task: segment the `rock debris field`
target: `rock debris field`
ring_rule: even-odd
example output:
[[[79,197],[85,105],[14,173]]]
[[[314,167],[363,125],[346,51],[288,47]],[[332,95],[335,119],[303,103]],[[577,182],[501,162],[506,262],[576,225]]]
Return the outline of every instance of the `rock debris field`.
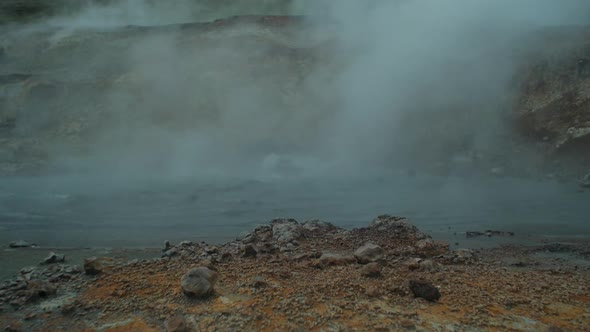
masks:
[[[585,244],[569,245],[548,244],[538,247],[506,247],[482,250],[450,250],[447,244],[435,241],[402,217],[378,216],[367,228],[345,230],[326,222],[315,220],[299,223],[292,219],[276,219],[233,241],[220,246],[184,241],[175,245],[167,243],[159,259],[121,262],[109,257],[89,257],[82,266],[70,266],[58,260],[23,269],[17,278],[0,285],[1,321],[6,331],[184,331],[245,330],[268,331],[291,330],[334,331],[370,330],[375,331],[523,331],[585,331],[590,325],[590,268],[574,264],[575,260],[546,259],[536,253],[568,252],[587,262],[590,252]]]

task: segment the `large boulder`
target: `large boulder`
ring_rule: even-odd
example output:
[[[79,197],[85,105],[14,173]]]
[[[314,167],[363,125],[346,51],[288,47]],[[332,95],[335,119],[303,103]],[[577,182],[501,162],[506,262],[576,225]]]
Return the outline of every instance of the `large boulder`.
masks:
[[[214,287],[218,277],[218,273],[206,267],[199,267],[189,270],[181,279],[181,287],[184,294],[188,296],[195,297],[206,297],[214,293]]]
[[[365,264],[377,261],[382,259],[384,255],[384,250],[379,246],[373,243],[368,243],[357,249],[354,253],[354,255],[360,264]]]
[[[272,226],[272,234],[273,240],[279,243],[288,243],[299,239],[303,236],[302,229],[301,225],[297,221],[293,219],[276,219],[271,222]]]

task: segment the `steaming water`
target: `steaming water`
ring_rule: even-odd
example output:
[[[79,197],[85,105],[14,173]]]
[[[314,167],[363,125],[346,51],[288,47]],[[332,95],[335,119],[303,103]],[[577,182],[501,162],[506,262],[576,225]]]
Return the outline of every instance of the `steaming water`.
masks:
[[[453,238],[452,234],[472,230],[497,229],[515,231],[521,240],[527,236],[586,236],[590,234],[590,208],[588,193],[578,193],[575,186],[553,182],[541,182],[529,179],[464,177],[400,176],[346,178],[250,180],[238,179],[223,179],[168,181],[161,180],[73,177],[25,178],[5,178],[0,181],[0,243],[6,244],[12,240],[23,239],[47,247],[55,246],[76,247],[111,246],[115,247],[158,246],[165,240],[205,240],[209,242],[223,242],[243,232],[277,217],[292,217],[301,221],[312,218],[327,220],[343,227],[363,227],[377,215],[386,213],[408,217],[413,223],[436,238],[448,239]]]

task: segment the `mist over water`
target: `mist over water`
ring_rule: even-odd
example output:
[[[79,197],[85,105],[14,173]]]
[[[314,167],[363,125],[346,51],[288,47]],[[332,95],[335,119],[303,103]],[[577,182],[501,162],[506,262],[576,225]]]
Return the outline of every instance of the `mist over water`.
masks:
[[[587,199],[566,185],[510,177],[497,178],[471,171],[479,161],[486,174],[500,155],[514,163],[536,165],[535,156],[512,153],[510,143],[515,139],[511,111],[516,96],[515,77],[521,57],[529,51],[528,36],[546,26],[588,24],[590,5],[587,1],[367,1],[294,1],[282,3],[267,1],[180,1],[168,2],[126,0],[103,5],[94,4],[35,23],[5,27],[2,44],[15,60],[0,67],[3,74],[13,72],[32,73],[49,82],[61,82],[55,93],[41,94],[24,106],[16,124],[17,139],[40,137],[49,159],[46,176],[1,179],[0,228],[5,242],[19,237],[65,246],[83,234],[86,245],[150,245],[189,234],[204,239],[224,239],[275,217],[322,218],[343,226],[362,226],[381,212],[408,216],[419,225],[434,231],[449,225],[467,230],[472,227],[528,228],[541,224],[548,233],[557,230],[570,234],[584,228]],[[239,14],[289,14],[308,14],[301,27],[265,29],[248,23],[202,33],[175,24],[207,21]],[[316,55],[292,57],[297,49],[316,49]],[[39,44],[44,46],[40,57],[30,54]]]

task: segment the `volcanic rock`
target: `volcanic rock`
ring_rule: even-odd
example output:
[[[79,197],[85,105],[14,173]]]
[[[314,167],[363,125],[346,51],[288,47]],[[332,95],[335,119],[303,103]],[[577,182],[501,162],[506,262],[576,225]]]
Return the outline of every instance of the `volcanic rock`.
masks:
[[[359,263],[364,264],[377,261],[382,259],[384,254],[384,250],[379,246],[373,243],[367,243],[359,248],[354,252],[354,255],[357,259]]]
[[[206,267],[200,267],[189,270],[181,279],[181,287],[185,295],[189,296],[198,297],[205,297],[211,295],[214,291],[214,286],[216,282],[218,277],[218,273]]]
[[[298,239],[302,237],[302,226],[298,224],[296,220],[292,219],[277,219],[272,221],[272,236],[275,241],[279,243],[288,243]]]
[[[441,296],[441,295],[438,289],[430,283],[426,281],[420,280],[410,280],[409,283],[410,290],[411,290],[415,297],[419,297],[427,300],[433,302],[437,301]]]

